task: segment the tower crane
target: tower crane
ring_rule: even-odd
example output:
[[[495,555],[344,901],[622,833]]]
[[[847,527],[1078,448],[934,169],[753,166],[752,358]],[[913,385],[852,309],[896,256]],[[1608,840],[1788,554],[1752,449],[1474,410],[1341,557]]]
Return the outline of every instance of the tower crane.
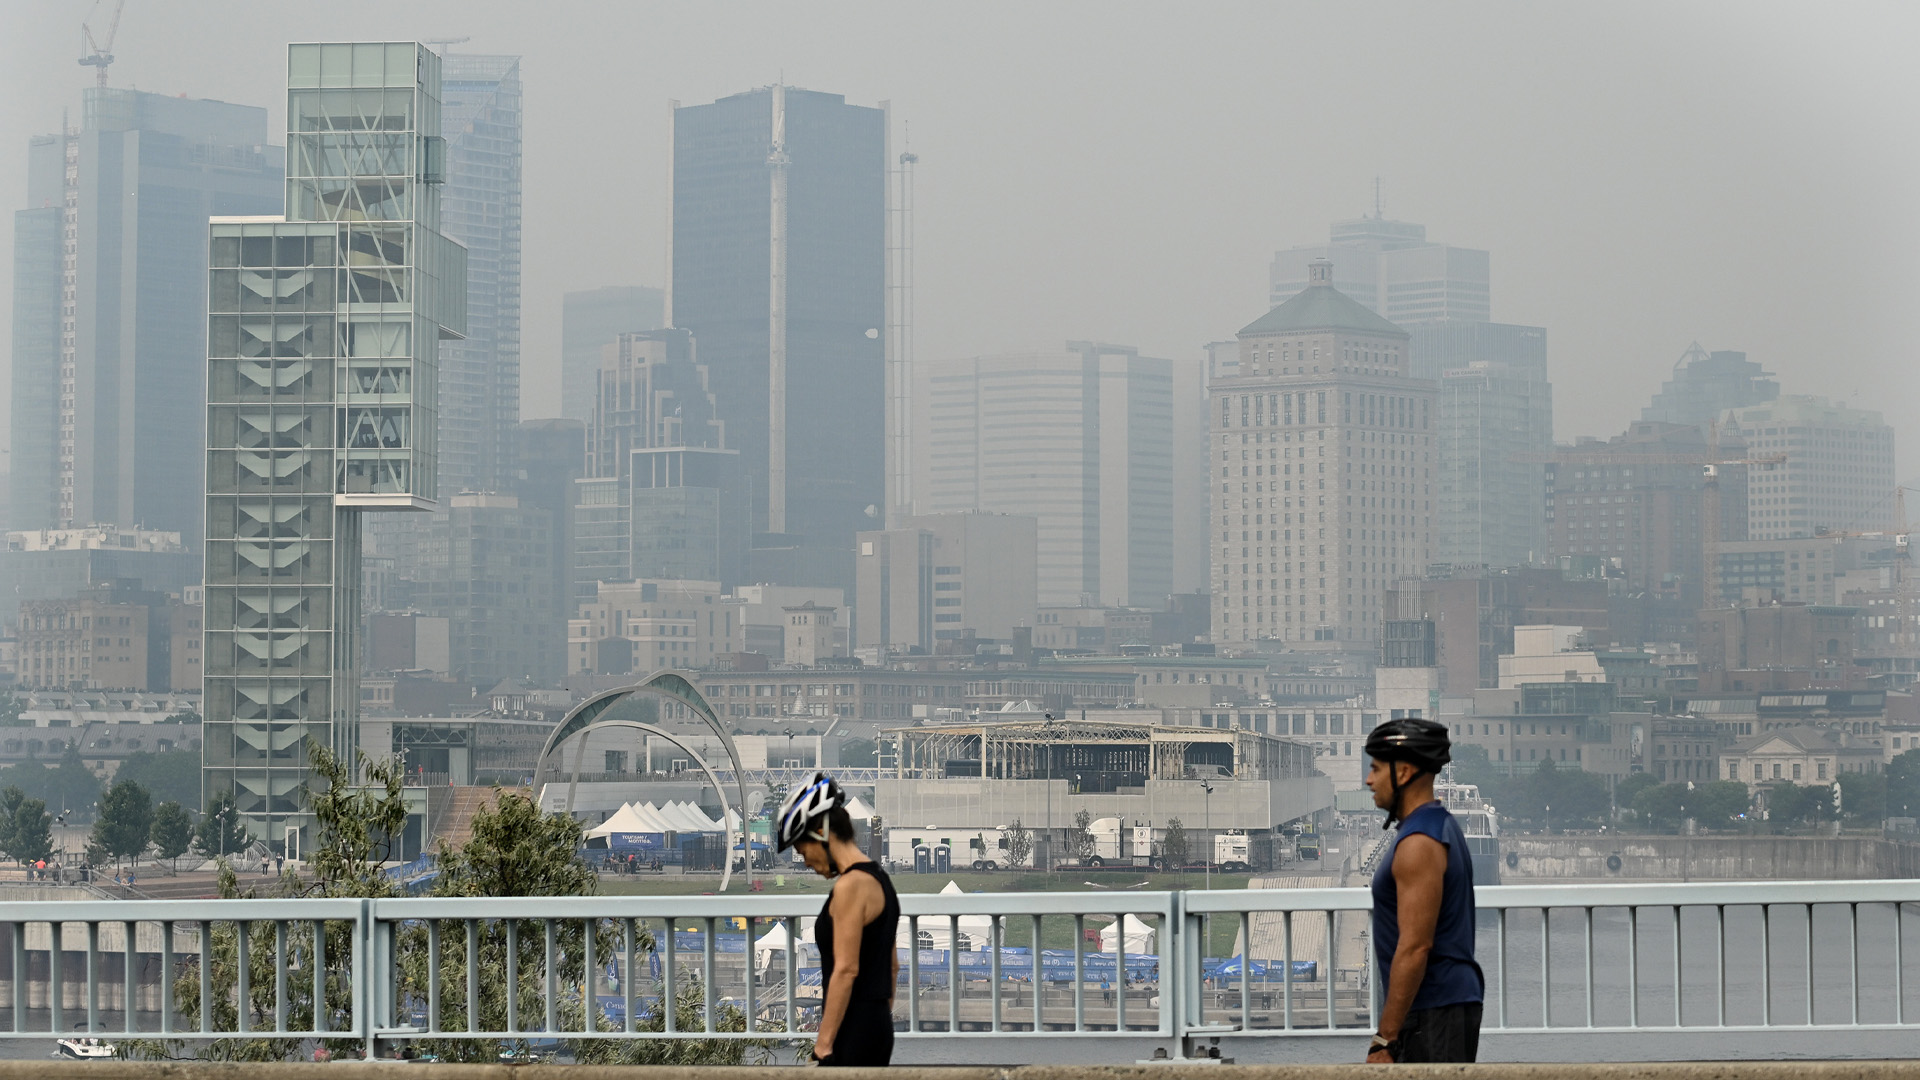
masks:
[[[1785,453],[1746,458],[1723,458],[1719,449],[1719,421],[1709,423],[1707,456],[1703,468],[1703,533],[1702,604],[1717,603],[1719,597],[1708,594],[1709,588],[1718,592],[1721,531],[1720,469],[1727,466],[1765,466],[1769,468],[1786,463],[1788,457]]]
[[[92,17],[99,7],[100,0],[96,0],[87,20],[83,22],[83,47],[87,53],[78,60],[79,65],[94,67],[96,72],[97,87],[107,86],[108,70],[115,60],[112,50],[125,0],[116,0],[109,25],[103,41],[96,40],[91,29]]]

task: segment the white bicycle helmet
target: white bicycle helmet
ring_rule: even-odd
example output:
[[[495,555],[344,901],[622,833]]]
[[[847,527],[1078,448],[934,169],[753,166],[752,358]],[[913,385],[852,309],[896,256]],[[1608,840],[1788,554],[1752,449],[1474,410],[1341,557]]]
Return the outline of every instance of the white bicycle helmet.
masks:
[[[823,772],[815,772],[809,780],[793,788],[785,798],[775,820],[776,832],[776,851],[784,851],[801,839],[811,839],[824,844],[828,842],[826,822],[829,811],[846,804],[846,796],[833,779]]]

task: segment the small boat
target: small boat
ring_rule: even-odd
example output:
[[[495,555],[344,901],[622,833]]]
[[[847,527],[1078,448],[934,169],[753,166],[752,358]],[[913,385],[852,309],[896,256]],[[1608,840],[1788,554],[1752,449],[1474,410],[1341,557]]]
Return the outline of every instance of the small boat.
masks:
[[[56,1040],[57,1056],[64,1059],[79,1060],[97,1060],[110,1059],[114,1056],[115,1048],[112,1044],[95,1037],[83,1036],[74,1036]]]

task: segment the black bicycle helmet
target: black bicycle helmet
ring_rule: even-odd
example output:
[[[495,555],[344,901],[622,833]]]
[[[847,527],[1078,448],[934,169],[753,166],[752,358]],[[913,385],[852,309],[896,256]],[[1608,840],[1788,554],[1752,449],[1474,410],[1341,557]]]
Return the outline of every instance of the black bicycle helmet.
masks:
[[[1365,744],[1365,752],[1372,758],[1385,761],[1406,761],[1426,772],[1438,773],[1451,759],[1448,729],[1443,724],[1420,718],[1393,719],[1376,727],[1370,732]]]
[[[1419,718],[1389,720],[1370,731],[1365,744],[1365,751],[1369,757],[1389,764],[1402,761],[1412,764],[1422,772],[1437,773],[1451,761],[1448,729],[1439,723]],[[1398,773],[1390,768],[1391,799],[1383,829],[1393,826],[1401,817],[1401,786]]]

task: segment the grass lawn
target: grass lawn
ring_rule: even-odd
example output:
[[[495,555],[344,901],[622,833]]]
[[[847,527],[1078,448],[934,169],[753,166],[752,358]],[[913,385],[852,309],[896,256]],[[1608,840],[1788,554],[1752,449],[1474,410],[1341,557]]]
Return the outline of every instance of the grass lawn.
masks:
[[[1084,871],[1058,870],[1049,878],[1039,873],[981,872],[968,870],[943,874],[898,874],[891,879],[901,894],[938,893],[951,881],[967,892],[996,893],[1048,891],[1067,892],[1146,892],[1204,888],[1205,874],[1103,872],[1095,876]],[[720,880],[715,874],[689,877],[670,875],[602,876],[599,891],[604,895],[676,896],[713,894]],[[760,876],[766,883],[763,895],[827,895],[829,882],[806,872],[784,875],[784,886],[775,885],[776,875],[763,871]],[[1042,919],[1041,942],[1043,949],[1072,949],[1075,924],[1070,916],[1050,916]],[[1215,919],[1209,929],[1208,955],[1231,956],[1238,927],[1235,919]],[[1004,945],[1030,948],[1032,941],[1032,920],[1015,915],[1006,921]],[[1245,889],[1251,875],[1214,873],[1211,880],[1214,889]],[[1083,928],[1096,929],[1112,922],[1110,917],[1088,915]],[[728,895],[746,895],[743,877],[737,873]],[[1097,943],[1088,942],[1088,949],[1098,949]]]

